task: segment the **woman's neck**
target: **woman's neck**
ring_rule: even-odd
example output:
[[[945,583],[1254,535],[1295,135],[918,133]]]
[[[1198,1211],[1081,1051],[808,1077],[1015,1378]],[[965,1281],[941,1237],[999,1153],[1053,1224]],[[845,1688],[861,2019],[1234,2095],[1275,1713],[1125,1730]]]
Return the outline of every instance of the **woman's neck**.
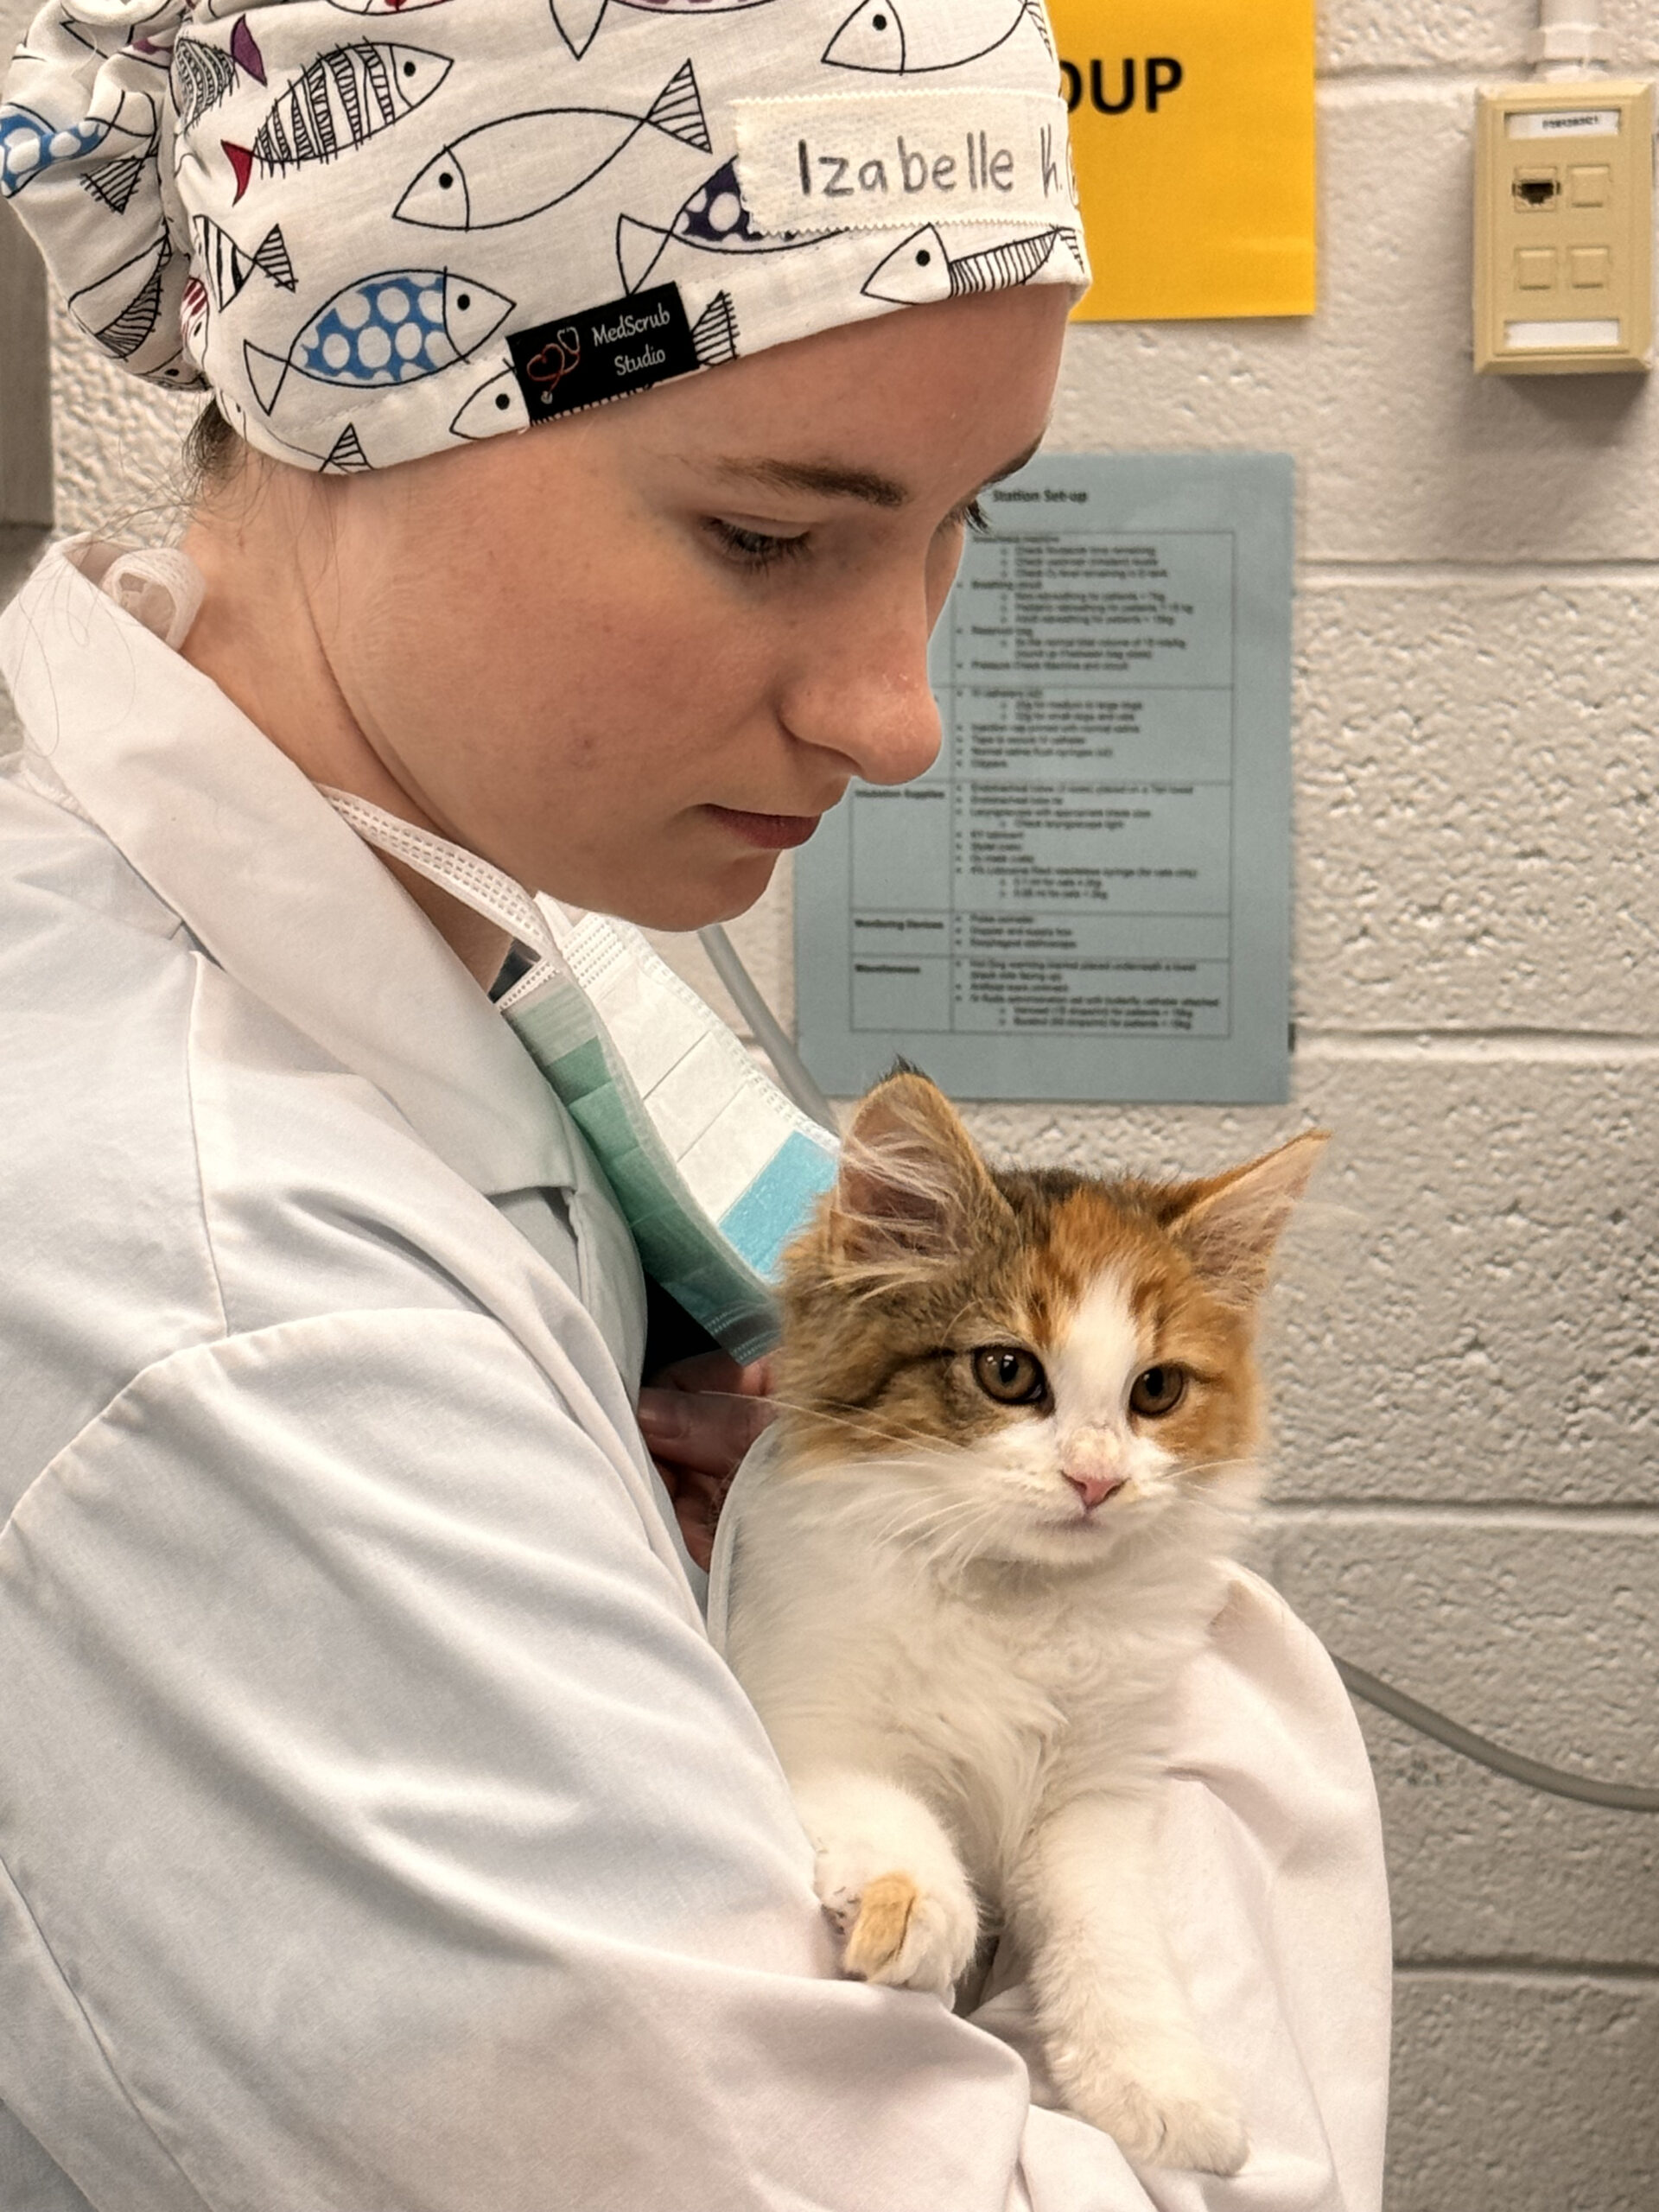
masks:
[[[404,788],[359,728],[337,683],[315,618],[314,592],[327,588],[327,563],[318,556],[327,533],[327,486],[294,470],[249,455],[236,479],[211,495],[197,511],[181,545],[206,581],[205,600],[180,652],[315,782],[351,792],[423,829],[444,834]],[[395,860],[377,855],[482,987],[488,988],[503,964],[512,940],[499,926]]]

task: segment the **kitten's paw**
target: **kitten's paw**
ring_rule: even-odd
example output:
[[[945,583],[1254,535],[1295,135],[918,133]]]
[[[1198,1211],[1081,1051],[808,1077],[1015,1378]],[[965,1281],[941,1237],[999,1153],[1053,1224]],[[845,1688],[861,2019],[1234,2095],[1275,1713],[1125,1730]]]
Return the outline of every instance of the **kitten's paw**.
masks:
[[[842,1938],[842,1963],[846,1973],[867,1981],[931,1992],[947,1999],[974,1955],[978,1933],[978,1914],[972,1891],[957,1867],[932,1867],[926,1877],[891,1866],[873,1872],[855,1855],[830,1847],[818,1854],[816,1884],[822,1904]]]
[[[1068,2050],[1051,2054],[1051,2065],[1069,2108],[1112,2135],[1128,2156],[1145,2164],[1226,2174],[1237,2173],[1248,2158],[1249,2143],[1242,2104],[1225,2074],[1198,2044],[1185,2039],[1162,2037],[1109,2056],[1086,2060]]]

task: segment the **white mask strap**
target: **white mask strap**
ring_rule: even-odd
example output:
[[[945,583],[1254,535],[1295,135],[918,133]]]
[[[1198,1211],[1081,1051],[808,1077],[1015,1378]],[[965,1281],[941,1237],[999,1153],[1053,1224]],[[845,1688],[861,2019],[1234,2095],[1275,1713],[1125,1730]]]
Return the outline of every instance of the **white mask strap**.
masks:
[[[531,895],[516,880],[480,857],[429,831],[426,831],[353,794],[320,785],[318,788],[344,820],[370,845],[402,862],[537,952],[541,959],[564,969],[548,922]]]

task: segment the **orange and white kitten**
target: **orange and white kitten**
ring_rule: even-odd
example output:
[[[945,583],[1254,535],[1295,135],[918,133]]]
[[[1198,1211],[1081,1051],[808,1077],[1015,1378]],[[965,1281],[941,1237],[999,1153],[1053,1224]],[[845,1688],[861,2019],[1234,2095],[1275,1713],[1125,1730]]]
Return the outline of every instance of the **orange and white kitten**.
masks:
[[[1007,1930],[1026,1962],[1046,2063],[1065,2104],[1147,2163],[1235,2172],[1248,2153],[1245,2119],[1234,2088],[1198,2040],[1161,1924],[1155,1868],[1160,1801],[1177,1680],[1224,1599],[1227,1562],[1255,1495],[1260,1392],[1251,1341],[1271,1250],[1325,1141],[1315,1132],[1231,1173],[1177,1185],[988,1168],[938,1089],[908,1071],[880,1084],[857,1109],[837,1186],[785,1261],[784,1340],[774,1372],[780,1412],[764,1472],[746,1488],[727,1642],[730,1658],[780,1755],[817,1854],[817,1886],[854,1976],[950,1995],[990,1929]]]

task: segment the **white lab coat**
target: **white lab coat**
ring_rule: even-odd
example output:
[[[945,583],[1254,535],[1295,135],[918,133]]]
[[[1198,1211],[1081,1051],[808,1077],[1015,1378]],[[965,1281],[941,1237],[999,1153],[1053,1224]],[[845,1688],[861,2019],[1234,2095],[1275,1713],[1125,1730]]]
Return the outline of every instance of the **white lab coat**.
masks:
[[[0,788],[0,2212],[1376,2212],[1389,2030],[1387,1918],[1375,1801],[1353,1716],[1319,1647],[1263,1586],[1243,1577],[1191,1681],[1173,1794],[1170,1860],[1179,1942],[1208,2034],[1243,2081],[1256,2150],[1236,2181],[1131,2169],[1104,2134],[1029,2102],[1027,2068],[1011,2044],[921,1997],[835,1980],[803,1838],[760,1726],[709,1640],[671,1518],[632,1418],[644,1326],[638,1262],[576,1135],[506,1026],[374,855],[221,693],[82,577],[75,547],[52,553],[0,624],[0,652],[29,741]],[[989,2009],[1017,2044],[1018,1991]]]

